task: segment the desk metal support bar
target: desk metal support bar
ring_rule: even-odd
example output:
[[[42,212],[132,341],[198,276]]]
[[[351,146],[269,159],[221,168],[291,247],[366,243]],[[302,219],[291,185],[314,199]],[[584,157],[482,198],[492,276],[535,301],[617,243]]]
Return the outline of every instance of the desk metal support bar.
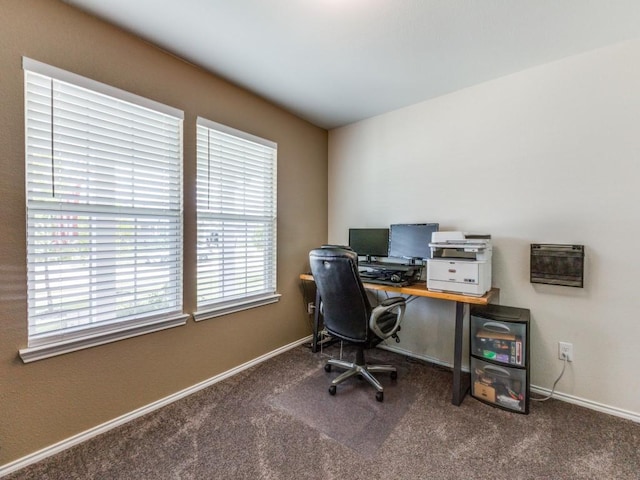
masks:
[[[320,309],[321,301],[320,294],[318,290],[316,290],[315,303],[314,314],[313,327],[312,352],[315,353],[318,351],[318,345],[320,326]]]
[[[469,376],[464,374],[462,370],[463,339],[464,309],[465,303],[457,301],[456,304],[455,327],[454,360],[453,381],[452,404],[456,406],[460,405],[466,394],[469,389],[470,383]]]

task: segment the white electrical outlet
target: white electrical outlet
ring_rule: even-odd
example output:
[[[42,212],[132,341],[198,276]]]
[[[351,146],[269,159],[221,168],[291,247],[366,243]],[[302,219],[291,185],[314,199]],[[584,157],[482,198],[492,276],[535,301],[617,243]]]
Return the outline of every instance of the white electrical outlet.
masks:
[[[310,315],[314,313],[314,310],[315,306],[313,302],[309,302],[307,305],[307,313]]]
[[[573,361],[573,344],[566,342],[559,342],[558,347],[558,353],[559,359],[563,360],[565,359],[570,362]]]

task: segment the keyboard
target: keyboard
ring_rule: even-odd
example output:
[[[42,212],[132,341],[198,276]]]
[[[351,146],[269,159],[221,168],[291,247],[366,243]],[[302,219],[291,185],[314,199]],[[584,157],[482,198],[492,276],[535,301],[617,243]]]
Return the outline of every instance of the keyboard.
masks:
[[[380,274],[376,273],[364,272],[360,272],[360,277],[364,279],[375,279],[380,277]]]
[[[377,284],[390,286],[401,287],[409,286],[411,284],[409,281],[403,280],[405,281],[396,282],[386,279],[375,278],[369,279],[363,278],[364,283]]]

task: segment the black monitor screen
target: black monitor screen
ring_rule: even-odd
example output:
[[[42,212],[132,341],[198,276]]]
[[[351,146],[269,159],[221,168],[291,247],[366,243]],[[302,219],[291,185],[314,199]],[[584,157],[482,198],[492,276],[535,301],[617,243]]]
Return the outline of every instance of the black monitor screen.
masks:
[[[349,246],[360,256],[381,256],[386,257],[388,254],[389,228],[351,228],[349,231]]]
[[[395,224],[390,226],[389,249],[389,257],[400,258],[415,260],[423,260],[431,257],[431,253],[429,245],[431,241],[432,233],[438,231],[439,227],[439,223],[428,223],[424,224]]]

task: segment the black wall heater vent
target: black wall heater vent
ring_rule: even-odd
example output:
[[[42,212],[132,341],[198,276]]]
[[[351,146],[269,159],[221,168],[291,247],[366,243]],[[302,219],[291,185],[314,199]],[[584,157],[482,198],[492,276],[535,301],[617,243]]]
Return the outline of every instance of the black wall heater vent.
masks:
[[[584,281],[584,245],[546,244],[531,244],[530,267],[530,283],[536,283],[577,287],[582,288]]]

